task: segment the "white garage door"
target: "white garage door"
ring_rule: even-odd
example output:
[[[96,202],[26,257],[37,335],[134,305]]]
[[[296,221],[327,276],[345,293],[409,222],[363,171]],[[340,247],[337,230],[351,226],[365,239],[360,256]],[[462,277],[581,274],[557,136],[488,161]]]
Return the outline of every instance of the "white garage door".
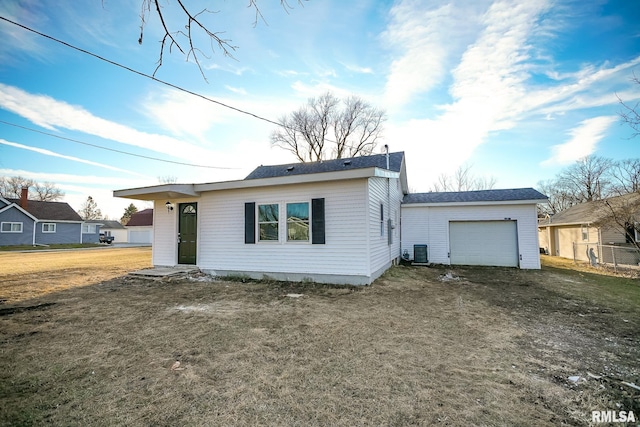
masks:
[[[152,230],[130,230],[129,235],[129,243],[152,243]]]
[[[450,245],[450,256],[451,264],[467,265],[507,266],[514,267],[519,266],[519,260],[516,221],[506,221],[453,221],[449,223]]]

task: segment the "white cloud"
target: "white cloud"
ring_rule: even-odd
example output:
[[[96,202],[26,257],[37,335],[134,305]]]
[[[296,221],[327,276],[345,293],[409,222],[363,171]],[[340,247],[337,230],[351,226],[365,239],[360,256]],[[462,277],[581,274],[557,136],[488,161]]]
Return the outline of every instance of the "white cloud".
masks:
[[[227,85],[225,85],[225,88],[230,91],[237,94],[243,95],[247,95],[247,91],[246,90],[242,88],[238,88]]]
[[[355,65],[349,64],[343,64],[346,69],[353,72],[364,74],[372,74],[374,73],[372,68],[368,67],[363,67]]]
[[[80,106],[72,105],[45,95],[34,95],[15,87],[0,83],[0,107],[19,115],[44,128],[54,130],[59,127],[82,132],[110,140],[189,160],[204,159],[209,157],[210,152],[200,147],[164,135],[141,132],[127,126],[95,116]]]
[[[556,145],[551,147],[552,154],[551,157],[541,163],[541,166],[566,165],[595,152],[598,142],[605,136],[606,132],[612,124],[618,120],[618,116],[601,116],[582,121],[579,126],[569,131],[570,139],[565,143]]]
[[[143,174],[127,170],[102,163],[83,159],[77,157],[60,154],[49,150],[8,141],[0,138],[0,144],[1,144],[34,152],[47,156],[55,157],[64,159],[93,166],[133,175],[144,176]]]

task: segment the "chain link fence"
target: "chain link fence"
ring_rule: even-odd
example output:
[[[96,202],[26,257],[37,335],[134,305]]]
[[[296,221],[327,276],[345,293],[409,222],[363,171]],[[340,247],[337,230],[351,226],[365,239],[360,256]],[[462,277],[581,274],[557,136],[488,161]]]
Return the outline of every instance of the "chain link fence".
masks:
[[[617,270],[618,266],[629,268],[640,268],[640,251],[637,247],[629,246],[605,245],[590,243],[583,243],[573,242],[573,256],[574,262],[581,261],[587,261],[593,266],[601,265],[612,266]]]

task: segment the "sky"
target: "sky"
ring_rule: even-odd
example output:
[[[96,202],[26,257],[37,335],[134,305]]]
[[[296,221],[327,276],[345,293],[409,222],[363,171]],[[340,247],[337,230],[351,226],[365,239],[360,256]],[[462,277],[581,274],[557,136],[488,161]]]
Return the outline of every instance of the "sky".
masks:
[[[78,211],[90,195],[109,219],[119,219],[132,200],[112,197],[113,190],[156,185],[168,179],[186,184],[241,179],[257,166],[295,162],[292,154],[269,143],[278,119],[304,105],[308,99],[330,91],[342,99],[353,94],[386,111],[383,141],[392,152],[405,151],[410,191],[428,191],[440,175],[453,173],[461,165],[471,166],[474,175],[495,179],[495,188],[534,187],[582,157],[593,154],[617,160],[640,157],[640,139],[620,120],[620,98],[631,106],[640,101],[640,86],[630,79],[640,75],[640,0],[399,0],[395,1],[289,0],[287,10],[277,1],[258,0],[261,16],[245,2],[191,1],[196,13],[208,5],[213,12],[197,15],[235,48],[229,57],[197,35],[201,68],[175,49],[165,51],[155,77],[186,92],[149,78],[157,68],[163,32],[158,17],[147,13],[142,42],[138,43],[144,0],[57,0],[53,3],[34,0],[5,0],[0,3],[0,17],[67,43],[63,45],[0,18],[0,176],[18,176],[55,183],[65,194],[64,200]],[[174,32],[185,27],[174,0],[161,1],[168,25]],[[133,201],[140,210],[150,203]]]

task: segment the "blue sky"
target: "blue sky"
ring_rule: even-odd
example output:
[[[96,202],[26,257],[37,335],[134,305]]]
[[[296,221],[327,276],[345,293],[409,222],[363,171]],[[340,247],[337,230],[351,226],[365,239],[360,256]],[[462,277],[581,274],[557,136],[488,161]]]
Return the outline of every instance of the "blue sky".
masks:
[[[640,77],[640,1],[550,0],[355,1],[311,0],[286,12],[277,1],[259,1],[265,21],[255,22],[255,12],[244,2],[209,1],[218,12],[207,16],[208,22],[237,48],[232,59],[216,51],[200,58],[207,82],[194,63],[178,53],[166,55],[156,77],[189,90],[274,121],[328,90],[343,98],[354,93],[387,112],[384,139],[392,151],[406,152],[410,189],[426,192],[441,173],[450,173],[463,164],[471,164],[475,175],[496,177],[496,188],[533,187],[538,181],[553,178],[557,172],[584,155],[595,154],[616,159],[640,157],[640,138],[630,139],[631,130],[620,123],[618,96],[631,104],[640,101],[640,87],[630,81],[634,72]],[[208,182],[244,178],[255,166],[295,161],[290,153],[270,146],[269,137],[275,125],[178,91],[0,20],[0,120],[50,134],[138,155],[198,165],[208,168],[173,164],[117,153],[0,123],[0,175],[18,175],[55,183],[66,193],[65,200],[77,210],[90,194],[104,213],[117,220],[131,201],[112,198],[112,190],[159,184],[159,177],[174,176],[180,182]],[[156,18],[148,20],[142,45],[138,45],[141,0],[57,0],[54,8],[50,2],[6,0],[0,3],[0,16],[150,75],[156,67],[162,33]],[[167,0],[167,17],[173,13]]]

